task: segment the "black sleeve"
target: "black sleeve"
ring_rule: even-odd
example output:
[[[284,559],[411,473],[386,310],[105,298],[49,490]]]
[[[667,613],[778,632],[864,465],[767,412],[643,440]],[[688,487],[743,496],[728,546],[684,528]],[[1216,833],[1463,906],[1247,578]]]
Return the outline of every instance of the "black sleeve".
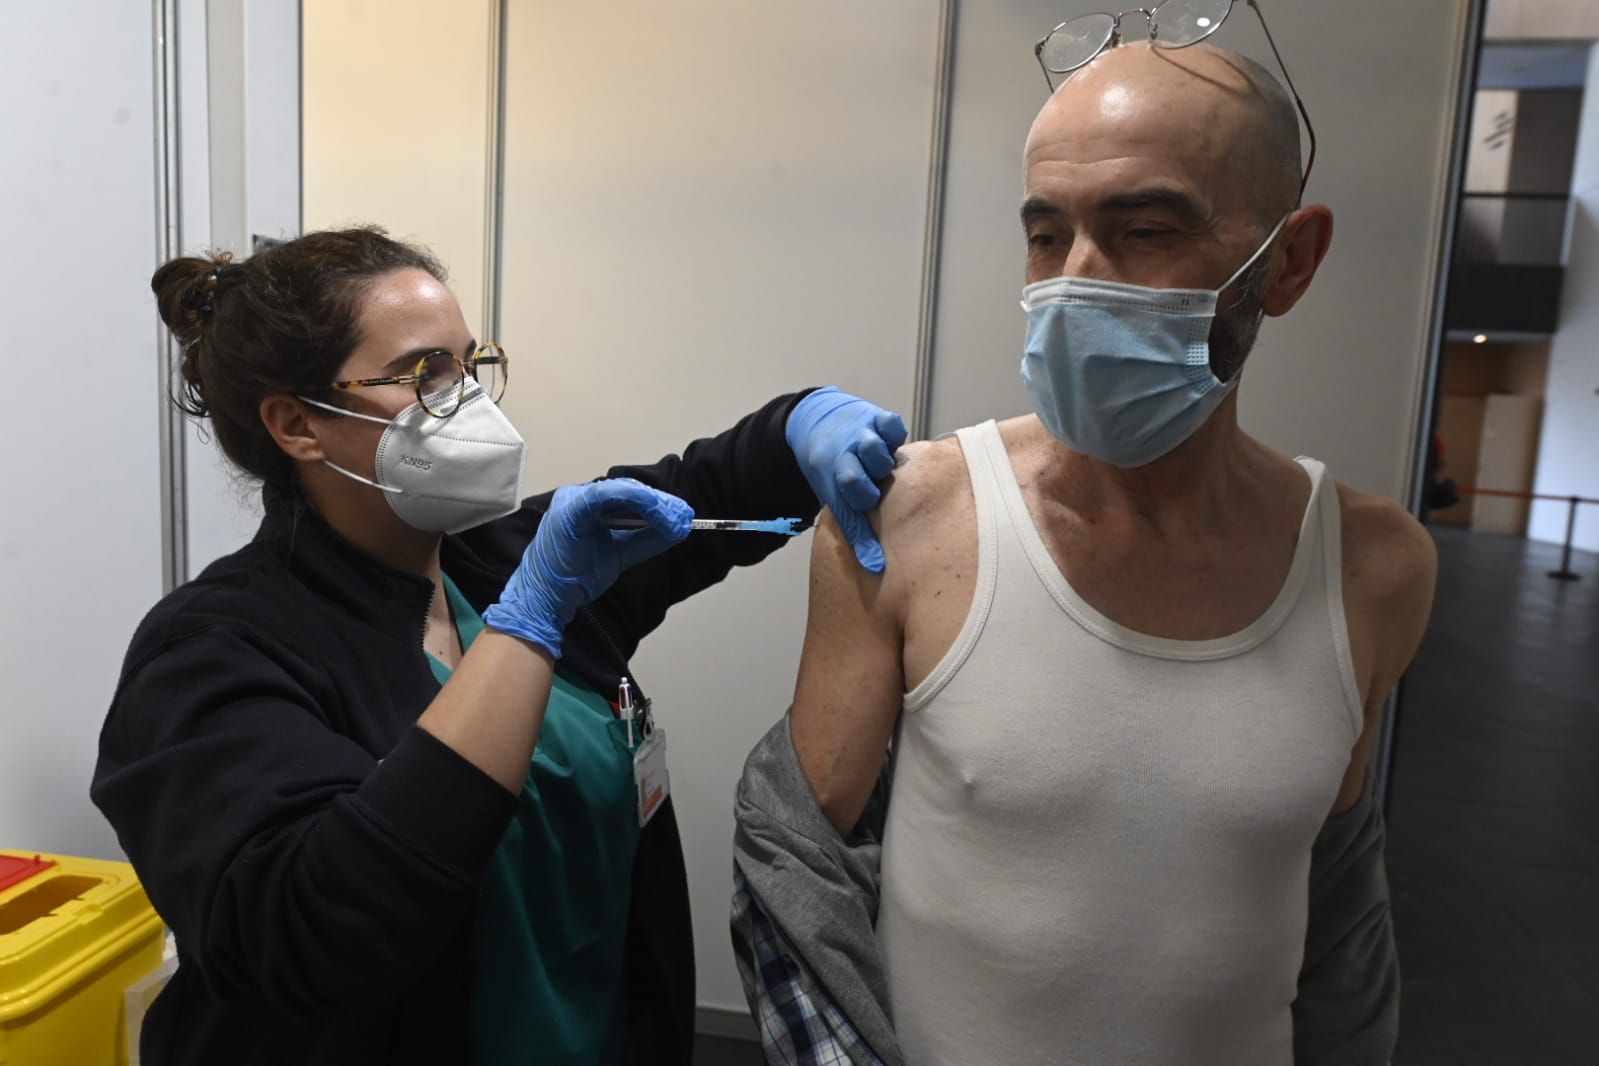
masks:
[[[606,476],[631,478],[685,499],[700,516],[718,518],[804,518],[807,529],[821,508],[784,436],[788,417],[805,393],[778,397],[718,436],[697,440],[686,447],[681,456],[669,455],[651,466],[613,467]],[[784,536],[762,534],[695,534],[674,548],[627,571],[594,607],[630,658],[639,642],[662,622],[669,607],[723,580],[734,567],[756,564],[792,540]]]
[[[109,819],[157,909],[177,937],[184,958],[218,996],[251,995],[317,1015],[361,1009],[393,998],[418,982],[474,913],[478,883],[514,809],[515,799],[487,775],[429,734],[412,726],[382,760],[329,726],[313,697],[315,668],[243,627],[223,623],[182,635],[126,669],[102,734],[91,798]]]
[[[785,439],[788,416],[808,391],[777,397],[721,434],[691,442],[680,455],[670,455],[651,465],[611,467],[605,478],[630,478],[685,499],[700,516],[722,518],[804,518],[808,524],[821,509]],[[624,657],[631,657],[640,641],[661,624],[669,607],[724,579],[733,567],[757,564],[792,538],[763,534],[694,535],[670,551],[630,569],[591,608]],[[550,503],[553,492],[529,498],[518,512],[457,537],[472,559],[445,559],[445,568],[475,603],[492,603],[518,563]],[[463,582],[475,566],[478,577],[472,588]]]
[[[1389,891],[1383,859],[1385,832],[1381,812],[1369,780],[1364,794],[1352,808],[1328,819],[1313,846],[1309,884],[1309,910],[1304,958],[1292,1010],[1294,1029],[1294,1061],[1297,1066],[1363,1066],[1390,1061],[1397,1039],[1400,978],[1391,920]]]

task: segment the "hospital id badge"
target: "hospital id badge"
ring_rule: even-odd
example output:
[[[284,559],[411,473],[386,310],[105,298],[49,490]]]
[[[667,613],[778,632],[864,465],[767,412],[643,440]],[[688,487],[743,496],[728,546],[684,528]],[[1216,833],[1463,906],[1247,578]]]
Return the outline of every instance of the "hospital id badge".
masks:
[[[634,776],[636,784],[639,826],[644,828],[668,797],[670,790],[669,775],[666,758],[665,729],[655,728],[639,747],[633,757]]]

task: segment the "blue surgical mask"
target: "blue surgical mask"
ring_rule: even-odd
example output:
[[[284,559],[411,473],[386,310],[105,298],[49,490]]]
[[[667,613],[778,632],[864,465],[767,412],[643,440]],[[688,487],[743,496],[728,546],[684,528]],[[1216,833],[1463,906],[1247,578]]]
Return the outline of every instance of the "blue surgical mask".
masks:
[[[1286,221],[1286,215],[1251,257],[1218,289],[1156,289],[1112,281],[1064,276],[1028,285],[1023,290],[1022,308],[1028,313],[1028,329],[1021,371],[1032,405],[1047,431],[1072,450],[1123,468],[1147,465],[1173,450],[1200,428],[1237,383],[1238,377],[1224,383],[1212,373],[1209,339],[1220,293],[1246,272],[1267,249]]]

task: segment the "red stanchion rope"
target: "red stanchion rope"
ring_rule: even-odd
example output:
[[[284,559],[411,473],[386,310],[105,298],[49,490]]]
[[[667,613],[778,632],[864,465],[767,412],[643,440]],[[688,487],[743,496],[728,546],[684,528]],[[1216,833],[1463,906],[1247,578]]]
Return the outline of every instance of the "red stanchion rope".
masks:
[[[1585,504],[1599,505],[1599,499],[1580,497],[1544,494],[1507,490],[1486,489],[1475,487],[1458,487],[1458,491],[1464,494],[1508,498],[1544,500],[1569,503],[1573,500]]]

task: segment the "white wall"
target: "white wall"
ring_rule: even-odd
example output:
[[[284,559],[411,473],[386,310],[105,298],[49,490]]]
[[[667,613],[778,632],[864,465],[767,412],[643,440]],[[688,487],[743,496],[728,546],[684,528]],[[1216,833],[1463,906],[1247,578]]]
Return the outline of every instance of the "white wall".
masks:
[[[1280,450],[1322,458],[1341,481],[1398,497],[1407,485],[1420,396],[1459,60],[1464,53],[1464,5],[1456,0],[1340,0],[1335,4],[1264,3],[1267,20],[1316,128],[1320,150],[1306,200],[1329,203],[1337,219],[1332,249],[1312,289],[1290,316],[1266,324],[1240,390],[1244,426]],[[1030,123],[1048,92],[1031,50],[1033,42],[1062,19],[1105,7],[1096,0],[1014,0],[961,4],[931,426],[938,433],[984,418],[1028,410],[1018,371],[1025,320],[1017,305],[1023,280],[1023,241],[1016,211],[1022,195],[1022,147]],[[1253,12],[1240,2],[1214,40],[1277,69]]]
[[[182,253],[195,254],[211,249],[231,251],[240,258],[250,255],[254,235],[283,238],[300,233],[300,42],[299,5],[278,0],[179,0],[179,122]],[[254,533],[261,515],[258,484],[237,474],[215,443],[204,422],[189,421],[185,467],[189,577],[198,574],[208,563],[246,543]]]
[[[1551,339],[1549,372],[1534,492],[1599,498],[1599,51],[1596,47],[1591,55],[1572,182],[1571,224],[1558,330]],[[1533,505],[1528,535],[1538,540],[1564,541],[1569,506],[1563,503],[1538,502]],[[1574,544],[1589,551],[1599,551],[1599,505],[1579,506]]]
[[[160,392],[154,300],[146,285],[156,258],[152,13],[149,3],[86,2],[6,5],[7,60],[0,66],[0,125],[6,139],[3,178],[6,250],[0,265],[12,360],[44,388],[15,390],[8,412],[17,446],[7,470],[7,499],[0,507],[0,571],[7,607],[0,619],[0,846],[116,858],[115,836],[87,798],[98,734],[132,630],[161,593],[157,403]]]
[[[1591,40],[1599,37],[1599,7],[1590,0],[1488,0],[1483,36],[1489,40],[1565,39],[1570,40]]]
[[[833,382],[906,410],[911,399],[935,54],[936,6],[919,0],[881,0],[868,11],[850,0],[783,6],[700,0],[671,5],[515,0],[509,11],[502,335],[514,363],[505,407],[529,438],[528,488],[593,477],[618,461],[648,461],[722,428],[780,392]],[[743,1011],[744,1003],[728,944],[733,788],[746,753],[791,699],[805,611],[808,538],[677,609],[636,660],[670,738],[672,772],[692,891],[701,1004]]]
[[[445,262],[469,325],[477,332],[482,308],[490,18],[496,0],[443,3],[433,0],[321,0],[305,5],[304,89],[305,225],[308,230],[365,222],[380,223],[396,236],[425,243]]]

